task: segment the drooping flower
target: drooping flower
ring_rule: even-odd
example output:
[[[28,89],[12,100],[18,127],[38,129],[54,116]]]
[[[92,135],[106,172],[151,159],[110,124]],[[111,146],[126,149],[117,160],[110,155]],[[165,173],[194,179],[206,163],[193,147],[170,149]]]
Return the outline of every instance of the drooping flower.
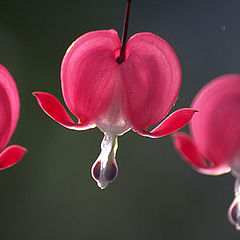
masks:
[[[23,156],[26,152],[26,149],[20,146],[16,145],[12,145],[5,148],[9,141],[16,127],[19,116],[20,104],[18,92],[15,82],[8,70],[4,66],[0,64],[0,120],[1,118],[0,125],[0,170],[5,169],[14,165],[19,161],[20,161]]]
[[[174,133],[173,138],[175,147],[186,162],[198,172],[209,175],[219,175],[231,171],[236,178],[235,189],[235,199],[229,209],[229,220],[235,225],[238,230],[240,230],[240,75],[234,74],[229,74],[218,77],[206,85],[196,96],[192,104],[192,108],[198,109],[199,113],[192,120],[190,124],[190,136],[187,134],[182,132]]]
[[[68,108],[78,119],[77,124],[72,120],[58,100],[48,93],[38,92],[33,93],[36,97],[41,108],[53,119],[66,128],[77,130],[83,130],[97,127],[105,134],[101,146],[102,151],[92,167],[92,176],[97,182],[100,188],[104,188],[117,177],[118,169],[115,158],[117,147],[117,137],[123,134],[131,129],[141,135],[156,138],[167,135],[181,128],[190,121],[195,111],[191,109],[182,109],[173,113],[149,133],[148,127],[162,120],[170,110],[176,99],[180,88],[181,80],[181,68],[176,54],[166,41],[151,33],[139,33],[132,36],[127,43],[127,29],[129,16],[130,2],[128,0],[122,44],[115,30],[106,30],[90,32],[79,37],[69,48],[64,56],[61,68],[61,78],[63,97]]]

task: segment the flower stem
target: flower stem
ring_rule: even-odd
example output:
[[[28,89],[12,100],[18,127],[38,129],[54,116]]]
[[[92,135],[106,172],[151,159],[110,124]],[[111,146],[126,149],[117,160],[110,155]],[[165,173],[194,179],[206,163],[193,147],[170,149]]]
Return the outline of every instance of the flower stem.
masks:
[[[118,64],[120,64],[125,61],[125,51],[127,40],[127,36],[128,26],[130,14],[131,0],[128,0],[126,8],[124,22],[122,38],[122,42],[121,51],[119,56],[116,60]]]

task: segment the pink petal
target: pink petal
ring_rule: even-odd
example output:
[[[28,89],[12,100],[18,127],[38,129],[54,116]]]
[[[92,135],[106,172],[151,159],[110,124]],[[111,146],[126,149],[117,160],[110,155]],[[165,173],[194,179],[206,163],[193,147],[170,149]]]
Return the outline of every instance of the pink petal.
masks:
[[[37,99],[38,103],[40,106],[45,112],[47,114],[54,120],[63,126],[67,128],[73,129],[76,130],[81,130],[88,129],[95,126],[89,126],[91,125],[87,122],[77,123],[77,124],[73,122],[73,121],[64,108],[61,104],[57,99],[57,98],[50,94],[43,92],[34,92],[33,94]]]
[[[132,129],[136,132],[140,134],[140,135],[147,136],[154,138],[158,138],[163,136],[168,135],[178,130],[186,125],[191,120],[193,116],[197,111],[193,109],[187,108],[183,109],[180,109],[174,112],[163,121],[155,128],[150,132]]]
[[[104,30],[102,31],[97,31],[88,33],[78,38],[70,47],[67,51],[62,63],[61,74],[63,96],[68,107],[73,114],[83,121],[94,123],[97,117],[106,111],[112,100],[112,96],[118,87],[119,81],[114,81],[119,78],[119,66],[116,61],[116,55],[120,50],[121,44],[117,32],[114,30]]]
[[[126,48],[126,61],[121,64],[120,68],[123,81],[123,98],[122,96],[123,111],[127,118],[133,126],[133,128],[146,130],[149,126],[158,122],[169,112],[177,97],[181,83],[181,68],[177,57],[174,51],[166,41],[151,33],[138,33],[131,37],[128,42]]]
[[[13,133],[16,127],[19,115],[20,104],[18,92],[15,82],[8,70],[2,65],[0,63],[0,151],[5,147]]]
[[[178,133],[173,134],[173,140],[175,148],[186,162],[197,171],[204,174],[215,175],[217,175],[225,173],[230,171],[230,168],[226,165],[212,165],[215,163],[210,162],[202,157],[197,147],[188,134],[182,132],[178,132]]]
[[[240,87],[240,75],[233,74],[229,74],[217,78],[208,84],[198,93],[193,102],[192,107],[198,109],[200,113],[193,118],[190,125],[193,138],[200,152],[205,158],[210,160],[215,165],[231,165],[231,161],[236,158],[237,154],[239,157],[240,145]]]
[[[20,146],[16,145],[10,145],[12,146],[8,146],[4,151],[0,153],[0,170],[1,170],[5,169],[14,165],[21,160],[23,156],[27,151],[26,149]]]

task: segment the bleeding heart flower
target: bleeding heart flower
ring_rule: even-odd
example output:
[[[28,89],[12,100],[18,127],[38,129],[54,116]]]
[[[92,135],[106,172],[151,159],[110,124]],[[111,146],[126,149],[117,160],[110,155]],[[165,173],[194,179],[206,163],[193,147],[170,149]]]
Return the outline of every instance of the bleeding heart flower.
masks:
[[[128,0],[122,45],[115,30],[106,30],[90,32],[78,38],[68,49],[62,63],[61,72],[61,77],[63,97],[68,108],[78,119],[77,124],[72,120],[58,100],[48,93],[38,92],[33,93],[36,97],[41,108],[53,119],[65,127],[76,130],[83,130],[97,127],[105,134],[101,145],[102,151],[92,168],[92,176],[97,182],[100,188],[104,188],[117,177],[118,169],[115,158],[117,149],[117,137],[123,134],[131,129],[141,135],[157,138],[167,135],[181,128],[190,121],[195,111],[191,109],[182,109],[173,113],[149,133],[148,127],[162,120],[170,110],[176,99],[180,88],[181,80],[181,68],[176,54],[166,41],[151,33],[139,33],[132,36],[127,43],[127,31],[130,7],[130,2]]]
[[[175,147],[183,158],[197,171],[204,174],[213,175],[218,175],[232,171],[233,175],[236,176],[235,193],[236,197],[232,205],[229,210],[229,218],[239,231],[240,229],[240,157],[240,75],[234,74],[230,74],[216,78],[205,86],[197,95],[193,101],[192,108],[195,108],[199,110],[199,114],[195,116],[191,122],[190,127],[191,136],[185,133],[178,132],[173,135],[173,138]]]
[[[19,117],[20,104],[18,92],[15,82],[11,75],[8,71],[4,66],[0,64],[0,116],[1,120],[0,129],[0,151],[2,151],[0,154],[0,170],[10,167],[14,165],[19,161],[20,161],[23,156],[26,152],[26,149],[20,146],[16,145],[12,145],[5,148],[11,137],[16,127],[17,122]]]

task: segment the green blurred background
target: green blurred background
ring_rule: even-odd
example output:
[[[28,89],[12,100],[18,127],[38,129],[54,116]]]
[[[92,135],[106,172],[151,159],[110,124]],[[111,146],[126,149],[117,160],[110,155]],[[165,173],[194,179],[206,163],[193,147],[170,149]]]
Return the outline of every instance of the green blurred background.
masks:
[[[115,28],[121,35],[126,0],[103,0],[73,1],[47,0],[37,1],[0,0],[0,63],[8,68],[16,80],[21,100],[21,113],[18,126],[10,142],[19,144],[28,148],[28,152],[20,163],[13,167],[0,172],[0,240],[22,239],[27,240],[91,239],[138,240],[153,239],[168,240],[183,239],[188,240],[239,239],[240,235],[228,221],[226,213],[233,198],[233,188],[234,178],[230,175],[215,177],[201,175],[193,171],[178,155],[173,148],[170,136],[159,139],[149,139],[130,132],[119,138],[119,147],[117,159],[119,167],[119,176],[106,190],[100,190],[90,175],[90,167],[99,154],[102,133],[97,129],[80,132],[65,129],[51,119],[40,109],[31,93],[36,90],[50,92],[63,102],[60,84],[60,64],[67,48],[77,37],[91,30]],[[167,40],[178,54],[182,66],[183,81],[179,97],[173,109],[189,106],[193,97],[202,86],[215,77],[222,74],[240,72],[240,0],[199,1],[185,0],[180,1],[162,0],[133,0],[129,32],[129,36],[137,32],[150,31]]]

